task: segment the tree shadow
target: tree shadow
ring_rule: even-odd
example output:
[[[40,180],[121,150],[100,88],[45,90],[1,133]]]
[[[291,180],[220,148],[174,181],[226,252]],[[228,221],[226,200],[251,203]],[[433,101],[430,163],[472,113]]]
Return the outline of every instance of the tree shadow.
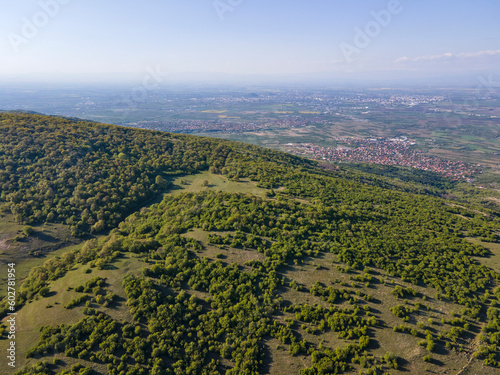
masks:
[[[36,231],[31,234],[31,237],[34,237],[40,240],[45,242],[54,243],[58,242],[58,239],[49,234],[38,231]]]
[[[430,363],[437,366],[444,366],[444,363],[441,361],[437,359],[433,358],[430,358],[432,359],[428,362]]]
[[[397,361],[398,367],[398,371],[403,372],[408,372],[410,371],[406,368],[410,365],[410,362],[403,358],[398,356]]]

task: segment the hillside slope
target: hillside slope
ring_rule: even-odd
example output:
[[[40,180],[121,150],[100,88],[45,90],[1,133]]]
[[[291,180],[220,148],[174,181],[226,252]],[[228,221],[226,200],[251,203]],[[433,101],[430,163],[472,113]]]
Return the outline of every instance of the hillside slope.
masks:
[[[86,373],[123,374],[234,374],[420,373],[495,373],[500,356],[496,346],[500,337],[498,273],[498,218],[430,195],[405,192],[347,179],[346,172],[318,169],[314,163],[289,155],[233,142],[139,130],[31,114],[0,114],[0,179],[3,216],[41,231],[45,222],[71,229],[75,242],[87,240],[73,250],[40,262],[17,291],[17,360],[23,374]],[[7,251],[0,259],[7,264],[10,256]],[[0,348],[8,348],[5,333]],[[7,247],[15,240],[5,238]]]

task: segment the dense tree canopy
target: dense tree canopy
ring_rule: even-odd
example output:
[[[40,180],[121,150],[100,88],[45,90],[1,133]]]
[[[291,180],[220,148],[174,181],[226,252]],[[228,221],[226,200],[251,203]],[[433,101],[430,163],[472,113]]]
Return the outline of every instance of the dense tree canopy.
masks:
[[[489,293],[499,275],[473,258],[488,255],[485,248],[465,240],[464,236],[495,238],[499,220],[430,195],[412,193],[360,181],[345,177],[345,172],[320,169],[308,161],[277,152],[226,141],[139,130],[45,116],[21,114],[0,114],[0,189],[4,209],[14,213],[20,222],[59,221],[71,226],[76,233],[87,234],[112,229],[108,236],[86,242],[82,249],[47,262],[32,271],[19,293],[18,305],[46,295],[53,282],[77,264],[86,264],[91,269],[102,269],[127,252],[145,259],[142,275],[124,275],[123,284],[132,321],[117,321],[101,310],[116,300],[103,278],[94,277],[74,288],[75,297],[64,306],[67,310],[81,309],[86,316],[77,323],[42,327],[39,343],[28,352],[29,357],[45,357],[57,352],[68,357],[106,366],[109,374],[257,374],[262,368],[266,350],[263,342],[272,337],[287,347],[290,356],[309,355],[311,367],[301,370],[301,374],[337,374],[359,366],[374,374],[399,366],[397,355],[374,356],[368,353],[374,329],[381,326],[369,304],[373,297],[352,287],[315,283],[306,291],[294,280],[287,280],[284,270],[306,259],[332,253],[340,259],[339,271],[357,270],[351,281],[369,286],[376,280],[369,270],[376,269],[415,285],[433,288],[437,299],[445,298],[463,306],[463,316],[441,322],[451,327],[444,334],[404,324],[393,326],[394,332],[418,336],[429,353],[439,346],[453,348],[485,308],[486,301],[499,299],[500,292]],[[206,170],[234,181],[250,180],[267,192],[266,197],[209,190],[165,195],[160,203],[138,210],[169,189],[169,177]],[[201,256],[205,244],[186,235],[192,230],[204,231],[211,245],[252,251],[260,255],[243,266]],[[480,347],[476,355],[490,365],[498,365],[499,311],[494,302],[488,311],[483,342],[491,344]],[[315,333],[333,332],[349,343],[340,348],[307,341],[297,333],[298,324]],[[392,314],[406,323],[429,306],[403,302],[391,307]],[[291,288],[319,299],[323,304],[286,303],[280,293]],[[390,293],[396,298],[413,298],[420,295],[413,287],[395,286]],[[42,362],[19,373],[53,373],[56,366]],[[89,373],[90,369],[77,365],[70,373]],[[289,321],[278,318],[288,313]]]

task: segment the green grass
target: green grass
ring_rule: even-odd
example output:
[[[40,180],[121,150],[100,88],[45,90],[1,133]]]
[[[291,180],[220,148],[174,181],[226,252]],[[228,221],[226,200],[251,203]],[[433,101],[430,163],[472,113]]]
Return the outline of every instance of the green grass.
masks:
[[[491,252],[489,256],[485,257],[474,257],[478,262],[494,270],[495,272],[500,273],[500,243],[483,242],[476,238],[467,237],[466,240],[472,243],[481,245],[486,248]]]
[[[123,276],[129,274],[139,274],[144,264],[132,254],[125,253],[122,257],[114,261],[108,269],[100,270],[93,268],[91,273],[86,273],[88,265],[80,265],[71,270],[63,277],[54,281],[50,285],[50,293],[46,298],[41,297],[27,304],[18,311],[17,320],[16,344],[17,348],[16,358],[17,368],[35,363],[37,359],[26,359],[26,351],[38,342],[40,328],[45,325],[53,325],[62,323],[73,324],[77,322],[84,316],[82,312],[84,304],[70,309],[63,308],[71,301],[82,293],[74,292],[74,288],[97,276],[106,278],[105,291],[110,291],[118,296],[118,301],[107,307],[99,307],[99,309],[118,321],[126,320],[133,321],[125,302],[127,297],[122,286]],[[8,340],[0,340],[0,351],[6,352]],[[92,307],[98,307],[94,303]]]
[[[178,194],[184,192],[196,192],[212,190],[215,191],[220,191],[228,193],[235,193],[252,194],[257,196],[264,197],[264,193],[266,190],[257,187],[255,182],[246,179],[242,179],[238,182],[229,180],[224,176],[205,171],[197,174],[178,177],[174,178],[171,182],[174,184],[173,189],[170,190],[170,194]]]
[[[3,213],[0,219],[0,264],[16,263],[16,276],[18,286],[27,277],[31,269],[41,264],[52,257],[59,256],[66,252],[78,249],[81,245],[75,244],[81,241],[70,236],[69,228],[61,224],[43,224],[34,226],[35,232],[30,236],[19,241],[15,240],[15,236],[21,236],[24,225],[16,223],[12,215]],[[264,197],[265,189],[257,188],[256,183],[243,179],[239,182],[231,181],[223,176],[214,174],[207,171],[199,174],[177,177],[172,180],[173,188],[169,190],[168,194],[178,194],[182,192],[197,192],[205,190],[213,190],[231,193],[239,192]],[[0,299],[6,294],[6,282],[7,276],[5,266],[1,266],[0,273]],[[32,256],[33,252],[39,252],[38,256]],[[63,246],[67,243],[71,246]]]
[[[393,352],[402,358],[400,371],[391,370],[391,374],[423,374],[440,373],[445,369],[450,373],[457,373],[466,365],[470,374],[494,374],[496,369],[481,366],[481,361],[474,360],[468,365],[469,357],[457,351],[448,351],[441,348],[435,353],[431,353],[433,360],[429,363],[423,361],[423,357],[429,353],[417,343],[423,339],[407,333],[394,332],[393,327],[402,323],[422,332],[429,328],[435,336],[450,328],[440,320],[460,316],[462,306],[443,300],[436,299],[436,292],[433,288],[408,284],[377,269],[369,269],[373,278],[369,285],[352,279],[362,271],[341,272],[337,266],[344,267],[335,254],[325,253],[315,258],[307,258],[279,271],[288,283],[280,289],[284,305],[316,304],[328,307],[328,303],[317,296],[313,296],[309,291],[316,282],[339,289],[347,289],[353,297],[358,298],[360,307],[369,306],[370,313],[381,323],[370,331],[371,344],[369,354],[381,357],[387,352]],[[121,285],[124,275],[140,273],[145,264],[133,254],[126,253],[103,270],[92,268],[89,274],[87,265],[78,265],[63,277],[51,283],[49,296],[31,302],[19,310],[17,320],[18,329],[16,343],[18,348],[17,359],[18,368],[27,364],[33,364],[35,360],[25,358],[26,351],[37,343],[39,330],[44,325],[71,324],[82,319],[83,304],[71,309],[64,309],[65,305],[81,294],[73,290],[96,276],[106,278],[105,290],[115,293],[118,297],[118,302],[108,307],[92,305],[118,321],[133,321],[125,302],[127,297]],[[172,179],[174,187],[168,194],[213,190],[231,193],[239,192],[264,196],[265,189],[258,188],[254,182],[244,180],[239,182],[231,181],[221,176],[206,172],[193,175],[183,176]],[[215,246],[208,244],[208,233],[198,228],[183,234],[200,242],[204,248],[194,255],[227,264],[238,263],[246,273],[252,270],[244,264],[251,260],[263,260],[265,256],[252,249],[238,249],[227,246]],[[274,339],[269,338],[264,343],[268,350],[263,369],[265,374],[287,375],[311,366],[310,357],[289,355],[287,346]],[[307,323],[295,322],[293,327],[300,337],[315,345],[322,343],[331,348],[342,347],[353,341],[338,337],[338,332],[327,331],[319,335],[310,332],[314,325]],[[416,303],[427,304],[431,309],[421,309],[411,315],[411,319],[406,323],[391,312],[392,306],[405,304],[403,297],[399,299],[391,293],[396,285],[413,288],[420,293],[417,297],[407,298],[407,305],[413,307]],[[478,260],[500,273],[500,244],[481,243],[492,251],[492,257]],[[479,332],[481,324],[471,321],[471,330],[465,340],[458,340],[466,351],[473,351],[476,343],[475,338]],[[105,366],[93,363],[64,357],[64,367],[68,367],[75,363],[80,363],[93,369],[98,373],[106,373]],[[25,274],[43,260],[39,258],[29,258],[19,262],[18,274]],[[272,318],[282,322],[295,319],[295,313],[276,313]],[[81,244],[50,252],[46,258],[60,255],[65,252],[77,249]],[[10,233],[21,230],[17,225],[7,222],[2,228]],[[287,286],[293,280],[304,287],[300,292]],[[348,301],[338,301],[334,306],[352,308]],[[366,303],[356,292],[370,295],[373,299]],[[0,351],[6,351],[7,340],[0,340]],[[205,292],[188,291],[205,299]],[[431,325],[427,322],[430,317],[435,322]],[[424,323],[423,328],[416,325],[420,322]],[[53,357],[63,358],[59,353]],[[51,361],[51,356],[43,359]],[[362,369],[358,367],[354,373]]]
[[[15,262],[16,266],[16,284],[19,288],[23,281],[30,273],[31,269],[40,265],[47,260],[62,255],[67,252],[77,250],[83,245],[81,244],[64,247],[51,252],[44,256],[37,257],[17,258],[9,258],[5,256],[0,256],[2,260],[2,265],[0,268],[3,272],[0,276],[0,298],[3,298],[6,294],[6,289],[7,271],[6,264],[9,262]]]
[[[18,285],[27,277],[31,269],[52,257],[59,256],[67,251],[75,250],[79,247],[82,240],[71,237],[69,228],[61,224],[42,224],[33,226],[34,231],[31,235],[27,237],[22,233],[25,225],[16,223],[12,214],[0,214],[0,265],[0,299],[6,294],[6,263],[16,263],[16,277]]]
[[[287,282],[294,280],[304,288],[300,291],[284,286],[280,293],[285,305],[303,304],[329,306],[327,302],[309,292],[310,288],[318,281],[326,286],[350,290],[352,297],[358,297],[360,306],[368,305],[371,311],[382,324],[371,331],[372,346],[369,353],[381,357],[388,352],[394,352],[404,360],[399,362],[404,365],[399,371],[391,370],[391,374],[427,374],[426,368],[432,372],[440,372],[445,368],[451,373],[457,373],[465,366],[472,368],[483,368],[481,374],[495,374],[494,368],[482,367],[481,362],[475,359],[468,365],[469,357],[463,353],[474,351],[476,343],[473,339],[480,329],[480,323],[470,320],[471,327],[466,336],[457,342],[462,345],[464,352],[446,349],[440,344],[436,352],[430,353],[433,360],[429,363],[423,361],[423,357],[429,353],[426,349],[418,344],[424,338],[412,336],[408,333],[394,332],[392,327],[405,324],[423,334],[426,329],[430,329],[434,336],[450,329],[450,325],[441,323],[441,319],[450,319],[461,316],[462,306],[449,301],[436,299],[436,290],[430,287],[413,285],[391,276],[380,270],[370,268],[372,280],[367,287],[364,282],[354,281],[353,278],[364,273],[358,270],[351,270],[346,273],[339,270],[336,266],[343,266],[334,254],[327,253],[315,258],[307,258],[302,262],[282,270],[282,275],[286,277]],[[206,257],[213,261],[219,260],[227,264],[236,263],[243,266],[248,259],[259,259],[263,256],[252,249],[236,249],[226,246],[214,246],[207,244],[208,233],[200,229],[195,229],[184,235],[203,243],[203,249],[196,255],[200,257]],[[302,356],[293,357],[289,355],[287,347],[274,339],[270,339],[265,343],[269,351],[265,364],[266,373],[282,375],[290,373],[297,373],[299,369],[310,366],[309,359]],[[314,325],[307,323],[295,322],[293,328],[301,337],[318,346],[321,342],[326,346],[335,348],[347,345],[350,341],[339,337],[337,332],[327,331],[318,335],[307,331]],[[390,311],[393,306],[406,304],[413,308],[418,302],[431,308],[421,308],[411,315],[410,321],[405,322]],[[391,293],[396,285],[414,288],[419,294],[415,297],[398,298]],[[283,323],[295,319],[294,313],[286,312],[272,317]],[[356,292],[370,295],[373,299],[366,303]],[[346,301],[334,304],[338,307],[353,307]],[[500,254],[500,245],[492,244],[497,247]],[[223,254],[223,259],[219,258],[217,254]],[[419,328],[418,323],[424,325]],[[431,318],[433,323],[428,323]]]
[[[418,345],[422,338],[413,336],[407,333],[394,332],[392,328],[396,325],[405,324],[421,332],[430,329],[436,333],[442,332],[451,326],[441,324],[441,318],[451,319],[453,311],[458,318],[462,306],[450,302],[435,299],[435,289],[428,287],[421,287],[402,282],[400,279],[385,275],[384,271],[370,269],[374,280],[368,288],[361,282],[354,282],[355,287],[351,286],[353,282],[352,277],[363,272],[357,271],[342,273],[336,268],[336,258],[335,254],[326,254],[320,258],[308,259],[305,263],[290,268],[282,273],[290,280],[294,280],[304,286],[304,291],[299,291],[289,288],[284,288],[282,295],[284,301],[292,304],[305,303],[312,305],[316,303],[327,307],[327,303],[316,296],[312,296],[308,290],[318,281],[326,285],[340,289],[344,288],[353,292],[360,291],[373,297],[373,301],[367,303],[362,300],[360,304],[369,306],[371,311],[384,326],[374,328],[372,338],[377,342],[369,353],[378,356],[382,356],[389,351],[396,353],[411,365],[405,367],[403,371],[390,370],[392,374],[402,373],[425,374],[425,366],[438,372],[445,368],[452,373],[457,373],[467,362],[467,358],[460,353],[452,351],[446,352],[431,353],[433,358],[442,363],[441,368],[435,364],[426,364],[421,358],[428,353],[425,348]],[[409,306],[413,306],[418,302],[430,306],[432,310],[421,309],[414,313],[409,322],[404,322],[389,310],[394,306],[404,304],[404,298],[397,299],[391,292],[396,285],[409,286],[421,293],[421,297],[415,297],[407,298]],[[337,338],[337,332],[327,332],[317,336],[308,334],[299,328],[300,333],[309,341],[317,343],[322,339],[333,347],[344,346],[346,341]],[[494,369],[485,368],[483,374],[491,374],[496,373]],[[417,328],[417,322],[424,322],[424,328]],[[349,307],[349,303],[345,302],[336,306]],[[430,317],[435,321],[431,326],[427,321]],[[345,283],[343,287],[338,281]]]
[[[269,351],[268,356],[265,360],[265,373],[275,375],[287,375],[299,373],[299,370],[305,368],[310,367],[312,364],[309,356],[297,356],[293,357],[289,354],[287,346],[283,344],[277,339],[271,338],[265,344]]]
[[[245,266],[245,264],[250,261],[256,260],[263,261],[266,257],[253,249],[245,249],[235,248],[225,245],[221,245],[215,246],[208,244],[208,233],[200,229],[194,229],[183,235],[186,237],[194,238],[195,239],[203,244],[203,249],[196,254],[200,258],[205,257],[213,261],[219,260],[226,264],[231,264],[235,263],[243,267],[249,271],[251,269]],[[227,232],[217,232],[218,235],[225,235]]]

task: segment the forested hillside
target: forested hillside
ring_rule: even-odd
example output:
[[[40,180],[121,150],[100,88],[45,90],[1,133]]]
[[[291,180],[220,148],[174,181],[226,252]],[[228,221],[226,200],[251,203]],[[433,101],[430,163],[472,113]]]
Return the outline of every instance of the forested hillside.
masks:
[[[24,327],[19,331],[18,360],[24,367],[18,374],[237,374],[444,373],[494,374],[500,366],[500,339],[499,236],[500,222],[495,213],[439,198],[435,189],[425,190],[430,181],[394,182],[363,172],[318,168],[314,163],[282,153],[233,142],[134,129],[31,114],[0,114],[0,183],[3,214],[15,216],[15,221],[35,227],[49,221],[67,226],[86,242],[60,256],[41,261],[17,292],[18,321]],[[439,181],[438,189],[446,189],[447,181]],[[8,306],[4,300],[2,317]],[[8,343],[2,339],[0,350]]]
[[[267,161],[289,165],[307,165],[306,161],[285,154],[273,153],[251,146],[207,139],[140,130],[38,115],[0,113],[0,181],[1,199],[20,222],[33,223],[59,221],[70,225],[76,234],[82,234],[88,231],[97,232],[114,227],[128,214],[159,194],[168,187],[167,175],[207,170],[210,166],[216,173],[240,160],[251,160],[256,163]]]

